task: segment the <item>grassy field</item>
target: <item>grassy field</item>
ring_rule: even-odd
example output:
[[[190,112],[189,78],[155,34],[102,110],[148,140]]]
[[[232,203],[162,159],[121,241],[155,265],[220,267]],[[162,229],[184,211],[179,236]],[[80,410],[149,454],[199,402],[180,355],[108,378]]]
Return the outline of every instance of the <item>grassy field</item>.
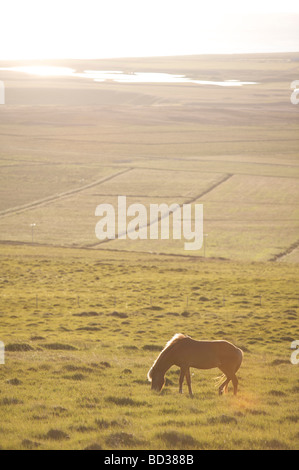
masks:
[[[40,77],[0,70],[0,79],[5,84],[6,104],[0,107],[0,337],[6,348],[6,364],[0,366],[0,449],[299,449],[298,365],[291,364],[291,342],[299,339],[298,263],[299,259],[299,212],[298,107],[290,104],[290,83],[297,78],[298,54],[248,55],[49,62],[43,64],[68,66],[78,70],[117,70],[182,74],[198,80],[239,80],[257,82],[243,87],[200,86],[193,84],[141,84],[97,83],[83,78]],[[95,208],[102,203],[116,204],[119,195],[126,195],[129,203],[203,203],[204,212],[205,251],[184,252],[184,240],[114,240],[100,245],[95,235]],[[152,392],[145,375],[168,340],[179,331],[199,339],[227,339],[244,350],[244,362],[240,370],[240,393],[218,397],[214,379],[219,371],[192,371],[194,399],[178,394],[178,369],[168,371],[166,386],[160,395]],[[25,64],[2,62],[0,68]]]
[[[102,252],[96,254],[90,251],[12,247],[2,247],[0,251],[1,263],[0,298],[1,339],[6,343],[6,364],[0,368],[1,391],[0,395],[1,445],[3,449],[37,448],[42,449],[84,449],[94,445],[106,449],[299,449],[298,367],[290,363],[291,342],[299,337],[298,315],[299,301],[297,290],[298,267],[286,264],[260,263],[249,264],[213,261],[207,262]],[[151,391],[145,375],[160,351],[175,332],[182,332],[198,339],[213,339],[224,338],[244,349],[244,362],[239,373],[241,389],[237,398],[231,393],[219,398],[214,380],[218,371],[193,371],[194,400],[188,397],[186,384],[183,396],[178,394],[178,371],[175,367],[167,373],[167,385],[160,395]]]
[[[256,83],[239,87],[228,87],[188,84],[95,82],[79,77],[36,77],[2,69],[0,78],[5,84],[7,106],[1,106],[0,121],[1,144],[0,157],[1,172],[0,179],[0,240],[27,243],[32,241],[30,223],[36,223],[35,242],[46,245],[86,247],[92,245],[98,248],[94,230],[96,224],[95,209],[101,203],[114,203],[118,195],[132,196],[131,202],[149,203],[156,196],[162,202],[185,202],[204,203],[205,233],[209,233],[208,256],[234,260],[265,261],[287,257],[289,262],[296,262],[296,256],[292,254],[298,244],[298,196],[299,192],[298,137],[298,108],[290,103],[290,83],[295,79],[298,54],[284,54],[186,57],[85,61],[44,62],[36,65],[66,65],[80,72],[87,70],[124,70],[128,72],[156,72],[181,74],[197,80],[242,80]],[[125,242],[116,240],[109,243],[109,250],[185,254],[183,243]],[[27,64],[1,62],[0,68]]]

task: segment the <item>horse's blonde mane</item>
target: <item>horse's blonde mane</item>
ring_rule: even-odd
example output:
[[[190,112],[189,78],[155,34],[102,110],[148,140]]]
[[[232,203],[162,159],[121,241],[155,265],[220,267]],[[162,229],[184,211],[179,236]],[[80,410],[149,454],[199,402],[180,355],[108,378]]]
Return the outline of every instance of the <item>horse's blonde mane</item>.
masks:
[[[177,333],[170,339],[155,361],[153,365],[149,371],[147,375],[148,380],[151,382],[152,380],[152,375],[157,364],[167,351],[168,353],[170,349],[171,349],[179,342],[187,338],[189,338],[189,336],[179,333]]]
[[[188,336],[185,335],[180,333],[177,333],[168,341],[165,347],[161,353],[162,354],[164,350],[168,348],[172,345],[173,345],[179,341],[188,337]]]

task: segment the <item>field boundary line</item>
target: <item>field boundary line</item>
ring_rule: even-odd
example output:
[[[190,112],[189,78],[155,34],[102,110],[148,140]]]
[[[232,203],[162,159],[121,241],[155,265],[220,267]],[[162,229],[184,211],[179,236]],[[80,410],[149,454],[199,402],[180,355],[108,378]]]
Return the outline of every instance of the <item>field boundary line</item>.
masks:
[[[153,142],[151,141],[143,143],[147,146],[172,145],[174,144],[177,145],[204,144],[215,144],[222,143],[220,144],[233,143],[259,143],[264,142],[268,143],[270,139],[243,139],[239,140],[237,139],[235,140],[220,140],[216,142],[213,140],[205,140],[201,141],[197,140],[191,141],[179,141]],[[74,142],[79,143],[85,144],[87,142],[99,145],[105,144],[128,145],[133,145],[137,142],[135,140],[127,141],[119,141],[117,142],[109,140],[91,139],[79,139]],[[34,136],[23,134],[19,134],[1,133],[2,136],[10,137],[14,137],[27,138],[28,140],[41,141],[52,141],[52,136],[42,135],[44,136]],[[271,142],[299,142],[299,138],[292,138],[290,139],[271,139]],[[62,142],[73,142],[75,141],[70,137],[65,138],[61,136],[56,138],[55,141]],[[122,135],[122,133],[119,133],[115,135]],[[109,134],[113,136],[116,134]],[[138,134],[143,134],[142,132]]]
[[[234,262],[237,260],[232,260],[228,258],[220,257],[206,257],[198,255],[188,255],[177,253],[169,253],[159,252],[130,250],[110,248],[104,248],[100,251],[107,252],[115,253],[138,254],[142,254],[152,256],[177,257],[192,260],[198,260],[211,261],[216,260],[221,261]],[[76,250],[91,251],[98,252],[91,246],[85,245],[62,245],[42,243],[34,242],[32,245],[32,242],[26,242],[10,240],[0,240],[0,245],[17,246],[40,247],[53,249],[72,250]]]
[[[190,157],[192,156],[181,158],[183,157],[174,157],[176,156],[162,158],[159,156],[151,156],[150,158],[153,160],[163,161],[164,160],[188,161],[199,163],[201,162],[208,163],[214,162],[221,163],[246,164],[250,165],[265,166],[276,166],[283,167],[298,168],[299,164],[289,164],[265,162],[248,161],[228,160],[217,159],[214,155],[209,158],[203,158],[199,156]]]
[[[200,194],[195,196],[180,204],[179,205],[180,208],[182,208],[184,204],[191,204],[195,202],[197,200],[203,197],[207,194],[209,193],[219,186],[227,181],[233,176],[235,175],[232,174],[226,174],[221,180],[215,183]],[[118,234],[116,234],[114,239],[107,239],[93,244],[87,245],[85,246],[88,248],[94,248],[103,244],[105,244],[114,241],[118,239]],[[161,216],[159,217],[158,222],[162,221],[161,220],[169,215],[167,212],[163,217]],[[147,228],[151,226],[151,222],[150,221],[146,224]],[[126,230],[126,234],[127,236],[127,232]]]
[[[219,186],[221,185],[233,177],[235,175],[230,173],[231,174],[227,174],[220,180],[206,190],[204,191],[200,194],[196,196],[184,203],[185,204],[191,204],[197,200],[203,197],[207,194],[211,192]]]
[[[33,202],[29,204],[22,206],[16,207],[0,212],[0,219],[11,215],[16,215],[48,204],[59,200],[67,198],[73,195],[96,186],[104,183],[109,181],[130,171],[132,171],[132,168],[127,168],[121,171],[114,174],[88,184],[63,193],[61,193],[39,200]]]
[[[141,169],[159,171],[172,172],[199,173],[216,174],[222,173],[218,171],[204,170],[205,171],[194,169],[196,170],[184,170],[168,168],[144,167],[135,166],[134,169],[135,170]],[[257,177],[269,178],[288,179],[294,179],[298,180],[299,176],[277,175],[264,175],[266,174],[261,175],[254,173],[248,173],[244,172],[234,171],[234,175],[238,176],[238,175],[242,176]],[[291,168],[299,168],[298,166],[288,166]]]
[[[290,246],[284,251],[274,256],[270,259],[268,260],[271,262],[275,262],[282,259],[283,258],[290,254],[296,249],[299,247],[299,240],[298,240]]]

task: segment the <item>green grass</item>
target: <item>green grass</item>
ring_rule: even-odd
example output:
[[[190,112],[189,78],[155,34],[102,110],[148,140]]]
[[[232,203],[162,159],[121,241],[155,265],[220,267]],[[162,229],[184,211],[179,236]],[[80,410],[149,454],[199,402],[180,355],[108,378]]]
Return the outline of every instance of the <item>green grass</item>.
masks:
[[[12,347],[6,354],[6,364],[0,367],[1,449],[80,449],[91,448],[116,449],[299,449],[298,367],[290,363],[290,342],[299,338],[298,316],[299,300],[295,290],[299,271],[296,266],[277,263],[256,263],[252,264],[212,261],[205,262],[141,255],[99,253],[88,251],[15,247],[1,247],[0,252],[1,259],[0,300],[1,340]],[[218,398],[214,380],[219,371],[192,371],[194,399],[188,397],[186,384],[182,397],[178,392],[178,371],[174,366],[167,374],[167,384],[160,395],[152,392],[145,376],[159,352],[175,332],[183,332],[197,339],[227,339],[245,350],[244,362],[239,372],[240,390],[236,398],[232,393]]]
[[[259,83],[241,88],[144,84],[104,84],[59,78],[52,81],[4,71],[7,105],[1,107],[0,120],[1,145],[0,156],[0,340],[6,344],[6,364],[0,366],[0,449],[299,449],[298,366],[290,364],[291,342],[299,339],[298,255],[298,107],[290,105],[290,87],[298,54],[293,54],[211,56],[85,61],[67,61],[62,64],[79,70],[120,70],[184,74],[199,80],[237,79]],[[202,252],[184,252],[183,243],[154,241],[136,242],[117,240],[89,249],[82,249],[97,243],[95,208],[102,203],[116,203],[118,195],[128,195],[128,203],[183,203],[193,199],[204,204],[206,260]],[[194,399],[178,394],[178,369],[172,368],[167,374],[166,386],[160,395],[152,392],[146,376],[158,353],[173,335],[180,332],[198,339],[227,339],[244,349],[244,362],[240,370],[240,393],[218,397],[214,379],[219,371],[192,371]],[[33,222],[35,246],[31,247]],[[186,256],[163,256],[158,253]]]

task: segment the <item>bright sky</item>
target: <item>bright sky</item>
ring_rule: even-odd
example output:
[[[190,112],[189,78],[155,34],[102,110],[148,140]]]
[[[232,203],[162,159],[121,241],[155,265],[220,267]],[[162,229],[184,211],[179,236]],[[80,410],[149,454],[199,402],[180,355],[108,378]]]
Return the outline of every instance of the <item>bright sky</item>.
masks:
[[[1,17],[0,36],[0,59],[92,58],[216,53],[286,51],[299,51],[299,31],[298,24],[299,0],[252,0],[245,2],[238,0],[55,0],[2,0],[0,10]]]

